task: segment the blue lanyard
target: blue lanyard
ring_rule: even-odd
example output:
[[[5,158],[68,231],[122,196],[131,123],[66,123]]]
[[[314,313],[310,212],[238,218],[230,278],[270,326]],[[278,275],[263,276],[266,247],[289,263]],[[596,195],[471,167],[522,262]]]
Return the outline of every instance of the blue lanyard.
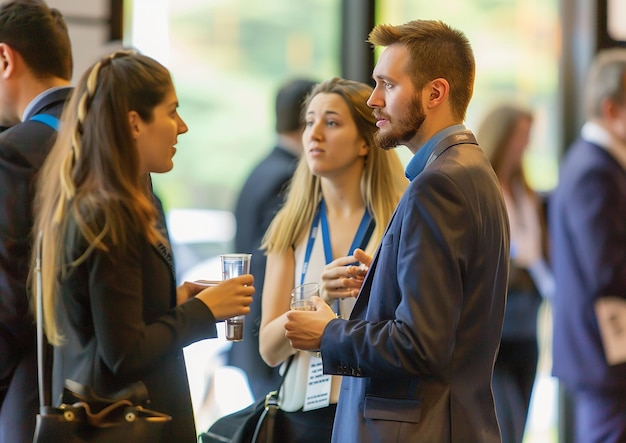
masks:
[[[326,265],[330,263],[333,259],[329,228],[326,213],[324,200],[322,199],[314,216],[312,223],[309,237],[306,248],[300,283],[303,284],[304,282],[314,243],[319,231],[318,226],[321,219],[321,227]],[[362,218],[354,238],[348,254],[352,253],[354,249],[361,246],[368,232],[371,236],[371,225],[373,221],[370,213],[366,210]]]
[[[58,131],[60,126],[60,122],[59,119],[54,116],[47,114],[37,114],[33,116],[28,120],[36,121],[47,125],[56,131]]]

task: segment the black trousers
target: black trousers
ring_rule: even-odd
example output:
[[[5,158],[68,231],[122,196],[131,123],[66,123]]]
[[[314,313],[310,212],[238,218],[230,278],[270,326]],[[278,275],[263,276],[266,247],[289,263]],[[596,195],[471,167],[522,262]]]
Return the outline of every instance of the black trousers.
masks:
[[[502,443],[522,443],[523,436],[529,410],[531,396],[537,369],[538,359],[538,347],[536,339],[523,339],[519,340],[502,340],[495,365],[492,384],[498,421],[500,426],[502,437]]]

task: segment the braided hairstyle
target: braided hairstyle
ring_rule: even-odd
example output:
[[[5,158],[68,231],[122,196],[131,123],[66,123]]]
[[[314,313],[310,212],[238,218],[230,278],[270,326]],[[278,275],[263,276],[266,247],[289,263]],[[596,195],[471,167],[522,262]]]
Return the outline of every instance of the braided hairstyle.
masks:
[[[166,242],[157,224],[158,215],[154,205],[148,175],[140,172],[140,160],[129,122],[129,111],[136,111],[146,123],[152,120],[154,107],[161,103],[173,86],[169,71],[155,60],[131,50],[119,50],[99,60],[82,76],[63,114],[57,140],[43,166],[37,183],[35,232],[42,233],[42,286],[44,298],[44,324],[49,342],[60,345],[63,338],[54,317],[56,298],[56,282],[70,270],[87,259],[94,249],[107,250],[107,243],[124,247],[129,226],[145,234],[148,241],[154,245]],[[77,259],[68,259],[68,243],[74,242],[76,236],[67,233],[70,225],[75,225],[78,232],[86,241],[88,246]]]

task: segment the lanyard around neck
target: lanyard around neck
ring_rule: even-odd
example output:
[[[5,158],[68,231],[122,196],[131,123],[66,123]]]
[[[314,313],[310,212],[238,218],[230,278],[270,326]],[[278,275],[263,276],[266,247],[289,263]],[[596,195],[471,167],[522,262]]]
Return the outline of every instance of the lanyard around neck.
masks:
[[[311,256],[314,243],[319,231],[318,226],[321,220],[321,227],[324,251],[326,265],[333,260],[332,247],[330,239],[330,234],[324,200],[322,199],[314,216],[306,249],[300,282],[300,285],[304,283],[305,278]],[[362,247],[366,236],[371,236],[373,228],[373,220],[370,213],[366,210],[362,218],[347,255],[353,252],[355,248]]]

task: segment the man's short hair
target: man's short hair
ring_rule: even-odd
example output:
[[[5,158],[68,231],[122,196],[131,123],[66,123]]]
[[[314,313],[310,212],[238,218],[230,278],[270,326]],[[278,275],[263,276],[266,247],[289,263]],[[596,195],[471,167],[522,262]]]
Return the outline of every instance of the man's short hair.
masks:
[[[61,13],[56,8],[49,8],[43,0],[14,0],[0,4],[0,43],[4,43],[19,53],[34,74],[39,77],[57,77],[69,81],[72,75],[73,65],[71,46],[67,26]]]
[[[473,51],[469,42],[464,33],[440,21],[430,20],[414,20],[401,25],[378,24],[369,35],[368,40],[372,45],[385,47],[394,44],[404,45],[408,49],[409,57],[406,69],[416,89],[421,90],[428,82],[438,78],[445,78],[450,86],[450,101],[453,114],[460,119],[464,119],[473,91],[475,75],[475,63]]]
[[[585,98],[585,108],[587,119],[602,118],[602,105],[605,100],[609,99],[621,104],[626,104],[626,48],[611,48],[600,51],[595,56],[588,73],[584,94]]]
[[[305,79],[295,79],[288,82],[281,87],[277,93],[275,105],[276,117],[276,131],[279,133],[288,133],[299,129],[303,126],[302,119],[302,105],[312,88],[317,82]]]

